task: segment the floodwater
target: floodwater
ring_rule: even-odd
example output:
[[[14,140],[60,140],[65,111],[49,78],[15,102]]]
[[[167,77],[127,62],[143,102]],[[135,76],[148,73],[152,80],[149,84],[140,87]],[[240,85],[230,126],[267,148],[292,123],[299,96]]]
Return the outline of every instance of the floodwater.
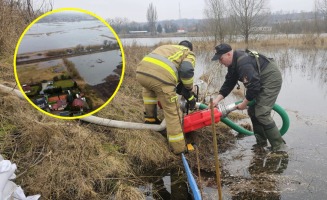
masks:
[[[282,199],[286,200],[299,199],[326,199],[327,191],[327,158],[326,154],[327,148],[327,100],[327,52],[322,50],[312,50],[278,49],[279,50],[268,52],[260,51],[276,60],[280,66],[283,76],[283,83],[282,88],[276,103],[284,108],[288,114],[290,119],[290,127],[287,133],[283,137],[289,148],[286,155],[276,158],[267,152],[261,154],[250,149],[255,142],[254,136],[238,137],[234,148],[220,155],[223,170],[228,174],[230,181],[223,181],[223,189],[224,199]],[[208,55],[204,54],[199,56],[199,67],[197,76],[199,77],[199,72],[205,72],[209,68],[216,67],[217,74],[221,75],[215,83],[221,83],[227,70],[223,67],[219,68],[218,63],[212,64],[208,64]],[[209,187],[205,187],[205,199],[217,199],[217,189]],[[232,103],[238,98],[234,96],[228,97],[224,100],[226,104]],[[273,113],[274,118],[280,128],[282,123],[277,113]],[[214,90],[219,90],[220,86],[216,87],[214,84]]]
[[[75,67],[83,78],[85,82],[92,86],[95,85],[105,82],[105,78],[112,74],[115,74],[114,70],[116,69],[118,65],[122,62],[122,57],[119,55],[121,54],[120,50],[111,50],[113,51],[109,51],[81,56],[80,56],[68,58],[68,60],[72,61],[75,65]]]
[[[106,40],[116,42],[116,40],[113,34],[109,28],[99,20],[94,20],[90,21],[63,22],[49,23],[36,23],[31,26],[22,39],[18,50],[18,54],[41,51],[57,49],[64,48],[75,47],[80,44],[84,46],[91,45],[98,45],[103,44],[103,41]]]
[[[148,46],[153,46],[161,42],[171,42],[178,43],[183,40],[193,40],[198,38],[196,37],[158,37],[154,38],[122,38],[121,41],[123,46],[129,46],[135,44],[135,45]]]
[[[290,126],[287,133],[283,137],[289,147],[287,152],[277,156],[266,151],[254,151],[251,146],[256,143],[254,136],[240,136],[235,132],[236,141],[233,148],[219,155],[220,162],[223,173],[222,182],[223,199],[243,200],[248,199],[270,199],[293,200],[303,199],[307,200],[326,199],[327,177],[327,130],[327,90],[327,52],[323,50],[311,50],[281,49],[268,51],[257,49],[262,53],[275,59],[281,68],[283,76],[283,84],[280,94],[276,103],[285,109],[290,119]],[[202,93],[212,94],[218,91],[226,73],[226,68],[210,60],[214,52],[203,52],[197,55],[197,64],[195,72],[195,82],[200,83],[199,78],[204,77],[212,81],[208,84],[199,84]],[[202,176],[203,199],[218,199],[217,186],[213,185],[216,175],[213,173]],[[164,174],[162,178],[163,183],[169,194],[167,198],[163,195],[161,199],[169,199],[172,194],[167,188],[174,187],[169,180],[171,174]],[[223,102],[227,104],[240,100],[240,98],[231,94]],[[283,123],[277,113],[273,112],[273,117],[280,128]],[[197,174],[197,169],[193,169],[193,173]],[[150,186],[156,188],[156,183]],[[249,118],[245,120],[246,122],[250,122]]]

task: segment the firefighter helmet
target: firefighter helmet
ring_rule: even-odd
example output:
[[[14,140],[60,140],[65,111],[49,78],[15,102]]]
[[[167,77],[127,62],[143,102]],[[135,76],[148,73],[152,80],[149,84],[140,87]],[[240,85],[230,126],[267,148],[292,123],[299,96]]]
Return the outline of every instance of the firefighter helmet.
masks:
[[[180,42],[179,45],[182,45],[189,48],[192,52],[193,51],[193,47],[192,43],[186,40],[184,40]]]

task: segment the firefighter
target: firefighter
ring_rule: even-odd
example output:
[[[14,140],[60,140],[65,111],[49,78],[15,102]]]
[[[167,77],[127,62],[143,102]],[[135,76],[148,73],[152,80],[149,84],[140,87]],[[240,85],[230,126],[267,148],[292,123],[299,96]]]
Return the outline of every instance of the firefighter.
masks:
[[[213,102],[214,106],[228,95],[239,81],[243,82],[246,89],[245,99],[236,107],[240,110],[247,108],[248,102],[255,100],[254,104],[248,107],[248,115],[250,116],[253,127],[254,136],[256,137],[256,145],[253,147],[262,147],[267,146],[267,138],[271,146],[271,151],[281,151],[286,149],[285,143],[280,134],[275,122],[271,116],[271,112],[281,88],[282,82],[282,77],[279,69],[274,60],[256,52],[247,50],[243,51],[239,50],[233,50],[229,44],[222,43],[215,47],[216,52],[212,60],[219,60],[219,62],[228,68],[228,71],[223,84],[219,91],[219,94]]]
[[[136,74],[137,81],[142,85],[143,89],[142,93],[145,111],[145,123],[150,124],[160,124],[161,122],[157,117],[157,102],[159,101],[163,110],[163,113],[166,120],[167,138],[173,153],[178,154],[184,152],[186,148],[184,136],[182,129],[181,118],[182,116],[179,108],[178,97],[176,91],[176,86],[178,85],[181,93],[188,103],[190,109],[193,109],[195,105],[194,93],[192,92],[193,86],[193,81],[195,62],[195,55],[193,52],[193,46],[191,42],[185,40],[176,45],[163,45],[158,47],[142,59],[142,61],[138,64]]]

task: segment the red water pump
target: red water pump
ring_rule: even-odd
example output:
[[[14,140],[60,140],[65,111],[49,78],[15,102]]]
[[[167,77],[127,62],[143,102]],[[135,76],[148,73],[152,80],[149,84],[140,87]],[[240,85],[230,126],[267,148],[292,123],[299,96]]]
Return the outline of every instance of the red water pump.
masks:
[[[187,133],[204,127],[207,126],[211,125],[211,110],[199,110],[201,111],[196,111],[192,113],[185,116],[184,119],[183,125],[184,133]],[[222,113],[216,108],[214,108],[214,121],[215,123],[219,122],[222,115]]]
[[[198,103],[197,102],[195,107],[200,110],[184,116],[184,120],[183,125],[184,133],[186,133],[211,125],[211,110],[205,109],[208,107],[204,104]],[[226,117],[229,113],[237,109],[237,107],[235,103],[233,103],[228,105],[220,104],[219,103],[218,108],[214,108],[214,121],[215,123],[219,122],[222,117]],[[186,102],[182,100],[180,102],[180,106],[182,111],[185,111],[185,106]]]

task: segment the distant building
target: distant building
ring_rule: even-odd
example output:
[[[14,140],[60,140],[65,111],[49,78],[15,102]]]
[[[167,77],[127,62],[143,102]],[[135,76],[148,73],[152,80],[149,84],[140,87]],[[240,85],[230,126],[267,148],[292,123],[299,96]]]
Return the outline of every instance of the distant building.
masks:
[[[142,31],[129,31],[129,34],[138,35],[144,35],[148,34],[148,31],[144,31],[146,30]]]
[[[47,103],[45,97],[41,97],[43,98],[39,98],[35,100],[34,101],[35,104],[42,109],[48,108],[47,107]]]
[[[64,110],[66,108],[67,104],[66,100],[60,100],[58,101],[54,104],[52,106],[52,110]]]
[[[22,88],[25,93],[30,93],[31,91],[31,86],[25,84],[21,86],[23,87]]]
[[[75,98],[72,104],[73,107],[77,107],[82,108],[84,107],[85,101],[81,100],[83,99],[77,98],[76,100]]]
[[[56,102],[60,100],[64,100],[67,101],[67,94],[62,94],[64,95],[52,96],[54,97],[49,97],[48,100],[49,103],[54,102]]]
[[[177,33],[183,34],[187,32],[183,29],[179,29],[178,28]]]
[[[254,32],[266,33],[270,33],[272,31],[272,27],[267,27],[269,26],[265,27],[255,27],[251,28],[251,31]]]

